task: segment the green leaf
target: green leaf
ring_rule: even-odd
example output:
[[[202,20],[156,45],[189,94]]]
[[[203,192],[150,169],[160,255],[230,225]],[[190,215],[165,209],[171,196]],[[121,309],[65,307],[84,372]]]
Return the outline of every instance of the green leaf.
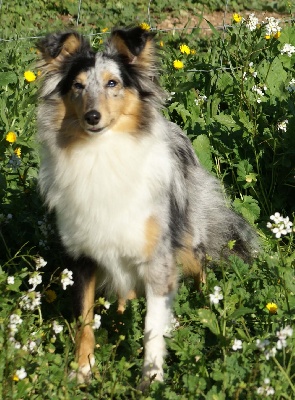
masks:
[[[207,22],[215,37],[220,37],[220,33],[219,32],[210,21],[205,18],[203,19]]]
[[[233,203],[233,206],[235,210],[241,214],[248,221],[253,224],[255,220],[259,217],[260,213],[260,208],[258,204],[258,201],[251,196],[244,196],[243,200],[239,199],[235,199]]]
[[[210,143],[209,139],[206,135],[202,134],[197,137],[193,142],[193,147],[201,163],[208,171],[212,171],[213,164],[212,159],[212,152]]]
[[[217,88],[223,92],[224,93],[228,92],[232,92],[233,88],[233,79],[232,75],[226,72],[223,72],[219,77],[217,81]]]
[[[241,110],[240,109],[238,114],[239,116],[239,121],[246,130],[251,133],[254,131],[254,124],[250,121],[249,116],[247,113]]]
[[[247,314],[250,314],[255,312],[256,311],[252,309],[247,307],[240,307],[232,313],[229,317],[229,319],[233,319],[235,320]]]
[[[253,171],[253,166],[246,160],[242,160],[236,165],[237,167],[237,172],[238,176],[237,180],[240,181],[246,181],[246,176]]]
[[[198,315],[200,319],[200,321],[205,327],[209,328],[212,333],[216,335],[220,335],[220,330],[216,316],[213,311],[212,311],[208,309],[201,309],[199,310],[198,311]]]
[[[234,127],[236,127],[236,123],[232,116],[230,115],[223,114],[219,114],[214,116],[214,119],[222,125],[225,126],[230,129]]]
[[[16,83],[17,81],[17,76],[14,72],[10,71],[8,72],[0,72],[0,86],[5,86],[11,83]]]
[[[265,79],[265,83],[267,87],[267,91],[265,92],[269,95],[272,95],[276,97],[279,97],[286,94],[285,87],[287,78],[287,74],[283,67],[281,60],[276,57],[269,67],[269,61],[263,61],[258,71],[259,75],[263,70],[262,76],[266,74]]]

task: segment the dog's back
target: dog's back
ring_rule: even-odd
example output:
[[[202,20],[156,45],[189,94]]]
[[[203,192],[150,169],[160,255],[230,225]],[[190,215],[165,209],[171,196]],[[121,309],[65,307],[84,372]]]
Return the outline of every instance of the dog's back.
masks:
[[[40,188],[48,204],[56,213],[61,239],[75,266],[76,316],[82,315],[84,322],[77,338],[78,380],[87,379],[93,364],[94,336],[91,328],[95,287],[102,286],[114,291],[123,299],[131,291],[144,291],[147,298],[147,311],[145,327],[145,355],[143,376],[161,380],[163,376],[162,364],[165,351],[164,333],[170,322],[172,301],[177,289],[178,263],[183,267],[184,271],[199,280],[203,279],[203,266],[206,253],[215,258],[228,253],[227,242],[235,239],[234,251],[247,259],[256,242],[250,227],[229,208],[219,182],[201,166],[188,139],[176,125],[164,119],[161,113],[162,92],[157,83],[155,52],[152,35],[140,28],[113,31],[104,53],[95,53],[86,40],[76,33],[69,33],[49,36],[40,43],[44,79],[38,115],[39,135],[43,153],[39,178]]]

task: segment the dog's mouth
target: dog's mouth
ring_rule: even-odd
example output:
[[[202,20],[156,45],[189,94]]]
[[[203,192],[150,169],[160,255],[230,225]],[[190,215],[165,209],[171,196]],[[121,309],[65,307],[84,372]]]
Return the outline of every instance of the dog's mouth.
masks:
[[[103,130],[105,129],[102,127],[103,128],[93,127],[91,128],[87,128],[86,131],[92,133],[92,134],[94,133],[98,133],[102,131]]]

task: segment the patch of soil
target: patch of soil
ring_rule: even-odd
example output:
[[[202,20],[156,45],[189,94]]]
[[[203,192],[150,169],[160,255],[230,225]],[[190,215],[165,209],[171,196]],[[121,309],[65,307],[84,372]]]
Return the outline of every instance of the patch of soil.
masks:
[[[157,29],[162,30],[184,29],[189,31],[193,28],[200,27],[203,34],[210,34],[211,30],[206,20],[208,20],[215,28],[220,29],[225,25],[229,25],[233,23],[232,17],[232,13],[220,11],[216,11],[211,13],[197,13],[194,15],[184,10],[180,10],[180,17],[175,17],[169,16],[163,21],[157,24]],[[255,11],[255,16],[261,21],[265,20],[265,17],[274,17],[274,18],[283,20],[288,16],[285,14],[280,14],[273,12],[267,12]],[[241,15],[246,19],[253,11],[244,11]]]

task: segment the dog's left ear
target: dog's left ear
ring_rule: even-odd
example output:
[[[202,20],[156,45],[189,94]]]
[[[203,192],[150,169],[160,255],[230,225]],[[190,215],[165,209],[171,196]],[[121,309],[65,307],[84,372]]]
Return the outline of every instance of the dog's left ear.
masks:
[[[154,40],[155,34],[143,29],[140,26],[127,29],[115,29],[111,34],[110,38],[107,43],[106,50],[107,54],[116,54],[120,56],[124,63],[133,64],[143,68],[149,69],[156,64],[156,54]]]

